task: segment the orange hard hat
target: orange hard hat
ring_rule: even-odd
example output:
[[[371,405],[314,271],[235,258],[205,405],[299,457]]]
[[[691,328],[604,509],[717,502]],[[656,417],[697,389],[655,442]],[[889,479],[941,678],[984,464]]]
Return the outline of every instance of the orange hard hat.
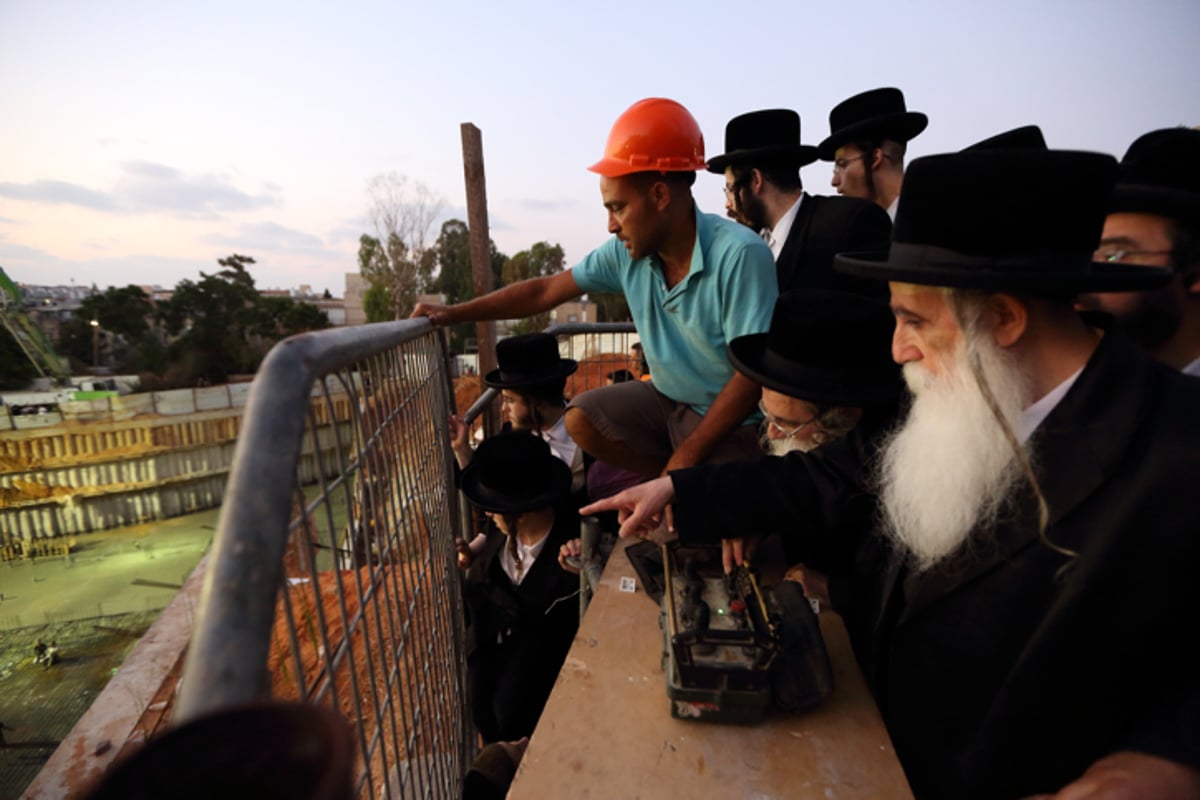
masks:
[[[646,98],[635,103],[616,120],[609,134],[603,158],[587,169],[608,177],[617,177],[638,172],[698,171],[706,168],[703,137],[698,123],[687,109],[675,101],[662,98]]]

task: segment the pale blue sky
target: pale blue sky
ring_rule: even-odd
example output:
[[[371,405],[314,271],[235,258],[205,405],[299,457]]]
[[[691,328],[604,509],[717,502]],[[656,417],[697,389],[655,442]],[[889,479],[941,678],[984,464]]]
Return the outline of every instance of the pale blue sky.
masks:
[[[805,142],[815,143],[828,134],[828,109],[849,95],[886,84],[903,88],[910,108],[930,115],[929,129],[910,144],[910,157],[953,150],[1004,129],[1034,122],[1041,125],[1051,146],[1121,153],[1137,135],[1159,127],[1200,124],[1200,3],[1195,0],[951,2],[601,3],[529,2],[210,2],[194,3],[0,0],[0,266],[21,282],[167,286],[216,268],[215,260],[235,251],[257,258],[252,274],[262,289],[306,284],[342,295],[345,273],[356,271],[357,237],[368,230],[366,181],[392,170],[426,184],[446,198],[447,215],[466,219],[459,123],[470,121],[482,128],[493,240],[509,255],[540,240],[562,243],[572,264],[607,237],[596,176],[584,169],[600,156],[610,123],[631,103],[645,96],[670,96],[690,108],[702,126],[709,156],[722,152],[725,121],[757,108],[789,107],[801,112]],[[703,174],[695,190],[702,209],[722,213],[721,177]],[[816,163],[801,172],[810,192],[829,194],[829,164]]]

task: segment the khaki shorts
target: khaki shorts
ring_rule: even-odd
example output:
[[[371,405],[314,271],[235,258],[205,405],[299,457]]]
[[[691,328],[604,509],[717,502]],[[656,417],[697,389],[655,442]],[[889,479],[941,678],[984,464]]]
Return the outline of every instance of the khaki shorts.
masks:
[[[703,417],[689,406],[675,401],[658,392],[651,381],[628,381],[587,391],[574,398],[568,406],[583,411],[593,426],[602,436],[666,462],[681,442],[696,429]],[[763,455],[758,443],[757,425],[740,425],[714,446],[703,463],[755,460]]]

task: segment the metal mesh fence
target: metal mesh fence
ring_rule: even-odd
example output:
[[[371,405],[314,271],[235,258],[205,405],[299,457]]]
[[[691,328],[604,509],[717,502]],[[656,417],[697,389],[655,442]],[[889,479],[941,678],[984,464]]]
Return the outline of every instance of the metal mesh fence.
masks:
[[[455,403],[443,338],[423,319],[300,335],[277,345],[260,368],[250,395],[184,673],[175,719],[180,724],[268,697],[322,705],[335,709],[355,732],[354,797],[457,798],[476,743],[465,689],[464,622],[453,541],[458,525],[472,525],[455,491],[448,439],[448,413]],[[610,373],[635,367],[628,355],[635,329],[629,324],[558,326],[547,331],[559,336],[562,354],[582,362],[566,388],[569,397],[608,382]],[[466,416],[473,419],[493,397],[486,393]]]
[[[295,336],[274,349],[258,373],[251,393],[184,674],[175,720],[182,722],[267,697],[324,705],[339,712],[355,730],[354,797],[457,797],[475,745],[465,694],[463,615],[452,546],[458,514],[446,436],[448,412],[453,402],[442,339],[424,319]]]

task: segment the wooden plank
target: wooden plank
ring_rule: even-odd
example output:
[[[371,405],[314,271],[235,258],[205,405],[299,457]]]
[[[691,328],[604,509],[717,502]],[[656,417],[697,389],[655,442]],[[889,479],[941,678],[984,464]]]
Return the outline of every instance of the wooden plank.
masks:
[[[662,665],[662,639],[657,606],[640,588],[634,593],[618,591],[621,577],[637,578],[620,543],[612,555],[511,788],[510,798],[754,797],[808,799],[913,798],[879,713],[858,669],[841,618],[826,610],[819,618],[834,670],[835,690],[825,703],[811,712],[788,715],[772,710],[764,722],[755,726],[733,726],[675,720],[670,715]]]

